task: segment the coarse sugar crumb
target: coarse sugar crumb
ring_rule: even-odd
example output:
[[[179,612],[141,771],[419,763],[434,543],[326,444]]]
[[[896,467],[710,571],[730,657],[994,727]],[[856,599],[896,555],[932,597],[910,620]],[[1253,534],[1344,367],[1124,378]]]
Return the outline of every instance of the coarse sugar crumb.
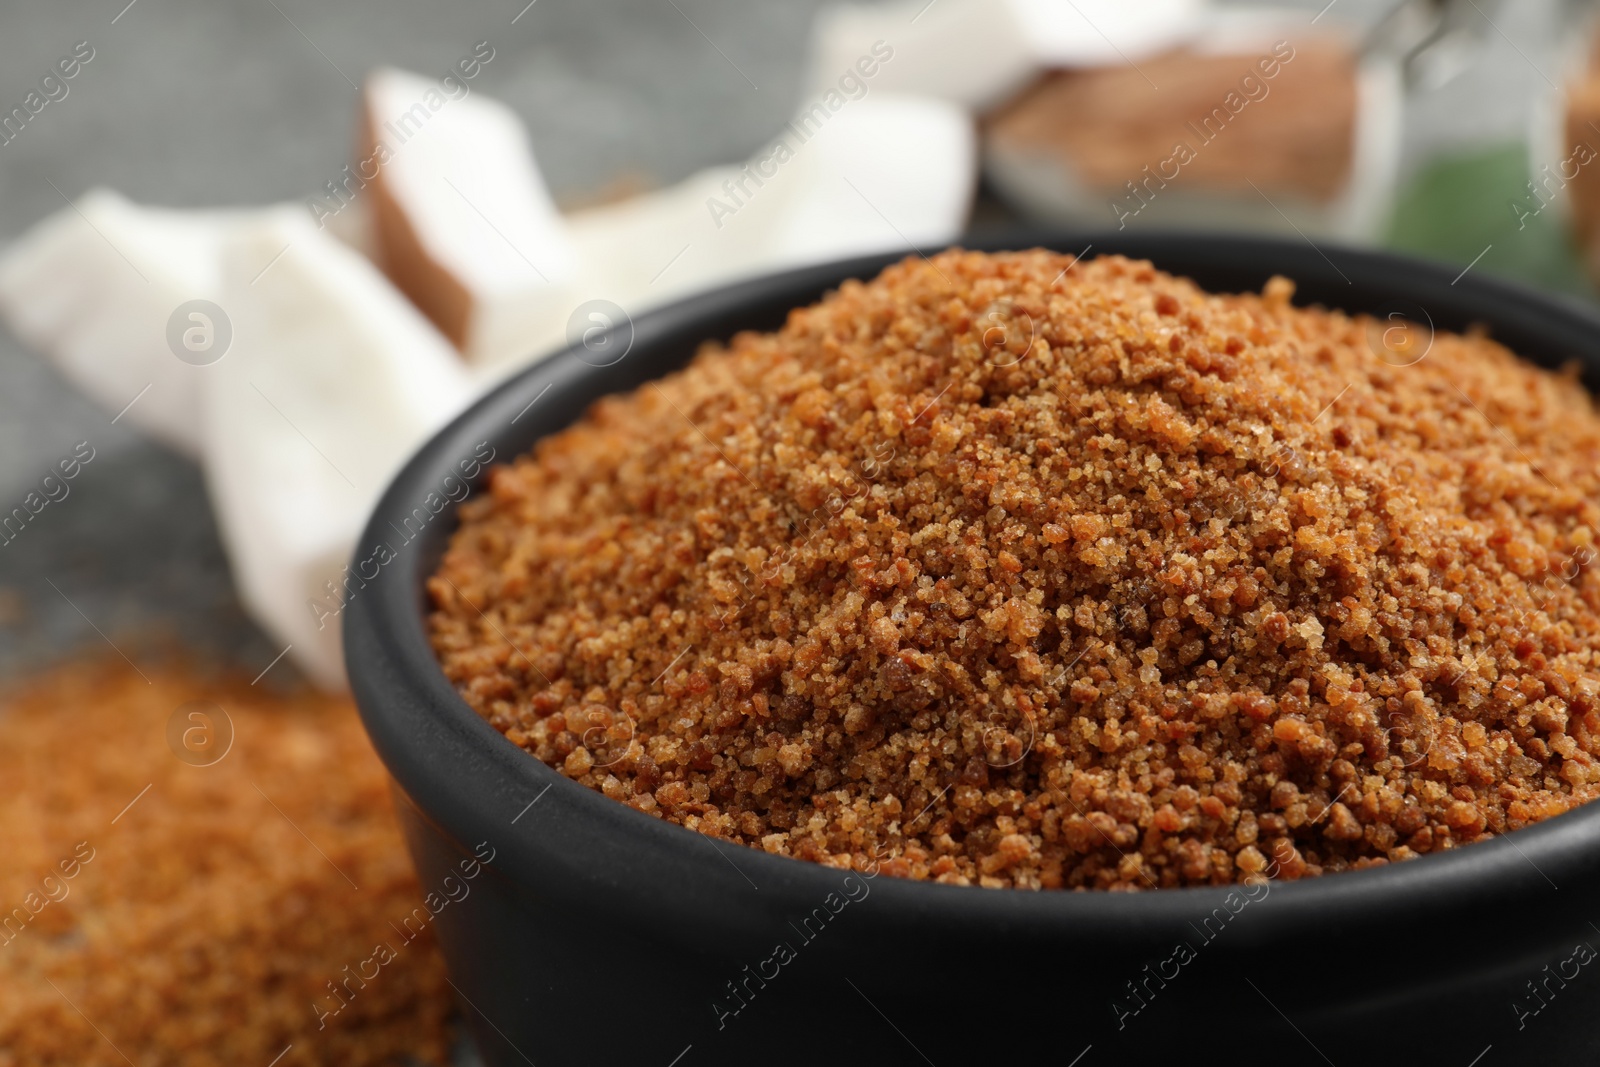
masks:
[[[1035,888],[1133,889],[1319,875],[1444,850],[1559,814],[1600,792],[1600,572],[1593,566],[1600,511],[1600,417],[1576,380],[1526,365],[1494,341],[1292,306],[1292,283],[1277,277],[1260,294],[1218,295],[1121,256],[1086,262],[1040,250],[909,259],[790,315],[783,329],[706,347],[687,370],[595,405],[582,420],[491,475],[491,491],[462,506],[462,524],[432,581],[431,636],[445,672],[473,708],[528,752],[607,796],[693,829],[778,854],[950,883]]]
[[[0,1067],[236,1064],[287,1067],[446,1063],[453,1001],[430,925],[411,918],[424,902],[394,819],[387,778],[348,699],[305,693],[282,695],[195,667],[145,665],[142,676],[115,658],[108,662],[72,662],[9,686],[0,711],[0,1028]],[[174,755],[226,737],[222,717],[187,718],[192,700],[219,707],[232,725],[232,743],[214,763],[193,766]],[[169,725],[176,714],[179,749],[169,748]]]

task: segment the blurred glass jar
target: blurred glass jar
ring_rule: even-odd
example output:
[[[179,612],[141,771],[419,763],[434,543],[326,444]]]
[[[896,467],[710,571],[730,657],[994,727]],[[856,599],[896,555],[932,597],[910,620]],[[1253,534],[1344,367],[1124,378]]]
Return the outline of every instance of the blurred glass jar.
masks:
[[[1592,5],[1558,0],[1441,0],[1416,7],[1432,19],[1430,30],[1406,51],[1400,66],[1407,92],[1399,191],[1385,241],[1390,247],[1465,264],[1542,288],[1592,294],[1580,265],[1573,221],[1600,223],[1600,128],[1600,90],[1586,86],[1593,27]]]

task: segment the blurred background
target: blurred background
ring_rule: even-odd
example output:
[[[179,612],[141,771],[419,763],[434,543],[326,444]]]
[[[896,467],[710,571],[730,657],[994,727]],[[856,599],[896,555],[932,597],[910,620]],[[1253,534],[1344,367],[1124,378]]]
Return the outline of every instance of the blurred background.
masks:
[[[568,212],[670,188],[705,169],[758,158],[783,126],[856,60],[859,40],[895,39],[899,50],[868,83],[873,90],[942,98],[972,116],[976,158],[938,163],[973,170],[958,233],[1050,222],[1086,229],[1189,226],[1297,232],[1306,239],[1394,247],[1590,300],[1595,291],[1583,264],[1600,169],[1584,165],[1600,144],[1600,88],[1591,88],[1592,5],[1551,0],[1360,0],[1243,6],[1162,0],[1142,16],[1082,2],[1017,3],[1014,35],[1044,42],[1025,56],[980,8],[954,0],[836,10],[810,0],[560,0],[320,5],[287,0],[213,6],[179,0],[5,5],[0,43],[0,105],[19,108],[81,41],[94,55],[0,150],[0,247],[99,186],[137,203],[186,210],[309,201],[359,153],[362,78],[382,66],[438,78],[483,41],[495,52],[471,83],[474,94],[504,102],[524,124],[551,201]],[[283,646],[262,636],[239,606],[198,469],[68,383],[39,347],[0,327],[0,500],[19,498],[80,440],[98,451],[42,534],[19,538],[0,552],[0,667],[10,672],[111,635],[137,643],[183,642],[260,667]],[[1295,52],[1269,79],[1254,65],[1281,40]],[[1205,124],[1231,92],[1244,108]],[[1196,152],[1188,163],[1172,158],[1178,140]],[[928,176],[959,188],[966,174]]]
[[[0,2],[0,672],[10,684],[48,665],[100,659],[122,673],[170,655],[231,668],[280,692],[341,688],[336,629],[319,625],[373,499],[408,451],[495,380],[570,341],[601,366],[624,356],[632,315],[744,276],[872,250],[932,251],[966,237],[1048,229],[1084,234],[1176,228],[1272,233],[1334,252],[1342,245],[1391,248],[1584,302],[1596,299],[1600,260],[1600,89],[1594,4],[1572,0],[1328,0],[1240,5],[1200,0],[908,0],[844,6],[812,0],[485,0],[313,3],[309,0]],[[323,778],[296,764],[273,790],[239,778],[243,832],[328,844],[360,821],[323,803]],[[139,766],[82,805],[115,810],[143,786],[177,842],[193,838],[172,780]],[[54,826],[0,883],[10,907],[77,831]],[[48,805],[38,782],[0,820],[0,857]],[[335,938],[327,961],[305,966],[294,1026],[316,1021],[300,1008],[350,954]],[[120,1032],[116,995],[98,1009],[40,987],[42,1001]],[[350,907],[321,847],[300,857],[334,910]],[[155,723],[195,685],[184,678],[143,698]],[[264,1047],[268,1057],[332,1056],[286,1031]],[[57,976],[82,971],[69,920],[59,920]],[[180,724],[164,743],[183,765],[207,766],[225,756],[195,755]],[[419,965],[417,1003],[446,1004],[441,971]],[[381,772],[369,759],[365,816],[387,821]],[[124,825],[128,870],[144,870],[151,846]],[[0,990],[39,987],[25,965],[0,966]],[[370,862],[405,865],[388,822]],[[359,748],[353,713],[341,703],[326,715]],[[283,849],[261,845],[258,870],[277,870]],[[16,1062],[8,1038],[0,1017],[0,1067]],[[416,887],[390,872],[397,900]]]

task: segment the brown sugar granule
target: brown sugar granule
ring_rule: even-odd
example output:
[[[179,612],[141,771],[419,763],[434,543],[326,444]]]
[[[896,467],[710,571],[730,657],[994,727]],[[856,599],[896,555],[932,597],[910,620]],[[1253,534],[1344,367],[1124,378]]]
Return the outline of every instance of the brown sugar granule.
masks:
[[[393,818],[386,777],[348,700],[309,695],[287,698],[190,670],[145,668],[149,683],[119,660],[103,665],[70,665],[12,688],[0,718],[0,1066],[16,1065],[341,1065],[446,1063],[451,994],[427,924],[409,943],[392,927],[424,902]],[[168,747],[168,722],[175,710],[197,699],[222,707],[234,725],[232,748],[210,767],[182,763]],[[184,714],[181,728],[199,730],[222,729]],[[373,962],[380,943],[393,948],[392,961]]]
[[[1559,814],[1600,792],[1600,574],[1594,566],[1600,495],[1600,418],[1576,381],[1527,366],[1493,341],[1291,306],[1292,284],[1277,277],[1258,295],[1220,296],[1120,256],[1084,262],[1042,251],[989,255],[957,251],[900,264],[793,313],[780,331],[707,347],[686,371],[597,405],[578,423],[492,475],[491,491],[471,501],[430,589],[432,638],[445,672],[475,709],[526,751],[610,797],[684,826],[778,854],[966,885],[1129,889],[1322,874],[1447,849]]]

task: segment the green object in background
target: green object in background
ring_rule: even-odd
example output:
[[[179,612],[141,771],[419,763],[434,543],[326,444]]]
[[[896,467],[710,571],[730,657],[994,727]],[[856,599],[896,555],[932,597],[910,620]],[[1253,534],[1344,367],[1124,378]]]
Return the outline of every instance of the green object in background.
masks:
[[[1467,266],[1483,254],[1471,268],[1514,280],[1534,288],[1596,299],[1597,291],[1584,272],[1564,216],[1555,204],[1541,210],[1528,188],[1530,178],[1526,146],[1517,142],[1477,153],[1445,158],[1426,165],[1399,193],[1385,243],[1391,249]],[[1513,201],[1529,214],[1520,219],[1511,206]],[[1587,165],[1600,166],[1600,159]]]

